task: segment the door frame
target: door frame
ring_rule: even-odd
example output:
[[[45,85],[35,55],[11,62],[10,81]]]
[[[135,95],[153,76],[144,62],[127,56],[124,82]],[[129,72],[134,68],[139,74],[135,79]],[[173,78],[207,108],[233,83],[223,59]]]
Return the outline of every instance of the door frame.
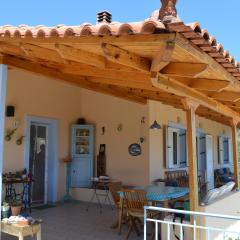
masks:
[[[58,171],[59,167],[58,156],[58,120],[44,117],[27,116],[25,120],[25,137],[24,160],[24,166],[28,171],[29,169],[30,139],[30,126],[34,123],[47,126],[47,134],[48,150],[47,157],[48,155],[47,164],[48,164],[47,168],[52,170],[48,171],[47,178],[48,179],[47,186],[47,201],[50,202],[57,202],[58,182]],[[51,164],[50,168],[49,167],[50,163]]]

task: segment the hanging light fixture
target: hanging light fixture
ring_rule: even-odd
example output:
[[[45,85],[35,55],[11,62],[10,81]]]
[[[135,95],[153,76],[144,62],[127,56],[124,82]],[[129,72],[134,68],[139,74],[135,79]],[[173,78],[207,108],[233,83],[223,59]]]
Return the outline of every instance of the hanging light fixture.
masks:
[[[160,130],[161,129],[161,125],[156,121],[158,120],[154,120],[153,124],[150,126],[150,129],[155,129]],[[156,118],[157,113],[156,109],[156,105],[154,103],[155,116]]]
[[[156,119],[154,122],[150,127],[150,129],[161,129],[161,126],[157,121]]]

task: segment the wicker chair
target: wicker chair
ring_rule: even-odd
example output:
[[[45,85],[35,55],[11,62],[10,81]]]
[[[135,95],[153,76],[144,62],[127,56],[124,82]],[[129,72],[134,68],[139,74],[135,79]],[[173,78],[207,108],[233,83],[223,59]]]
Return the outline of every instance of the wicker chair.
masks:
[[[121,182],[113,182],[109,183],[109,190],[112,196],[112,198],[114,202],[116,209],[117,207],[118,213],[118,218],[117,223],[112,226],[113,228],[118,227],[118,231],[120,235],[121,231],[121,228],[123,220],[124,212],[124,207],[122,201],[124,201],[120,198],[119,191],[121,191],[123,187]]]
[[[142,220],[144,217],[144,206],[148,205],[148,201],[146,197],[146,192],[142,190],[124,190],[124,197],[128,213],[129,217],[130,224],[127,235],[126,239],[128,239],[132,231],[135,230],[138,236],[140,235],[140,232],[138,228],[137,224],[141,222],[141,218]]]

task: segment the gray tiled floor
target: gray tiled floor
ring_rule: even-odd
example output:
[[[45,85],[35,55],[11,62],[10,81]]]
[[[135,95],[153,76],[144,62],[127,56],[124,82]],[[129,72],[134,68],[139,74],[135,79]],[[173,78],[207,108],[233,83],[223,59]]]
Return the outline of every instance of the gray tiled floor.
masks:
[[[111,229],[110,227],[116,220],[116,211],[112,211],[109,207],[104,207],[104,211],[101,215],[96,205],[91,205],[88,212],[86,210],[86,204],[82,203],[72,204],[68,204],[59,205],[56,207],[43,210],[34,210],[32,216],[40,218],[44,221],[42,229],[42,240],[116,240],[125,239],[127,230],[127,226],[123,227],[122,235],[119,236],[116,229]],[[137,238],[135,232],[133,232],[128,240],[138,240],[143,239],[143,235]],[[1,240],[16,240],[16,238],[4,235],[3,234]]]

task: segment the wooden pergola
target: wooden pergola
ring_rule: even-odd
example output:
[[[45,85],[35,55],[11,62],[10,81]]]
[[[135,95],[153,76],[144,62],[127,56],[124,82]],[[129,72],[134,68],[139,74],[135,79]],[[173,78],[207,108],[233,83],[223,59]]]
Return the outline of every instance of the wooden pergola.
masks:
[[[197,25],[192,26],[186,25],[177,19],[175,6],[176,1],[164,1],[158,17],[149,19],[141,23],[126,24],[100,23],[96,25],[84,25],[79,27],[59,26],[55,28],[22,26],[18,27],[5,26],[0,28],[0,62],[11,68],[16,68],[70,83],[84,88],[122,98],[142,104],[146,104],[148,100],[155,100],[182,110],[186,111],[190,188],[191,210],[198,211],[198,192],[195,120],[196,115],[219,122],[232,127],[234,169],[237,186],[239,188],[238,163],[238,155],[236,139],[237,127],[240,121],[240,76],[239,65],[212,38]]]

